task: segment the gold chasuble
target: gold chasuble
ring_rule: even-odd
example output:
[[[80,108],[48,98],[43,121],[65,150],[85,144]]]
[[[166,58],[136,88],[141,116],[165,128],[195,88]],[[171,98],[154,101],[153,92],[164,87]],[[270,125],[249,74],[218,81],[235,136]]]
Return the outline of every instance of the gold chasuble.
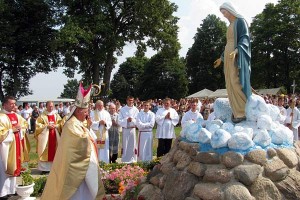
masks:
[[[71,199],[83,182],[85,180],[88,186],[91,182],[93,186],[99,188],[94,191],[95,200],[96,199],[102,200],[105,194],[103,185],[100,173],[100,169],[97,162],[91,179],[85,178],[91,161],[91,156],[96,156],[96,149],[88,130],[75,116],[73,116],[65,122],[62,132],[61,137],[49,176],[41,199],[44,200],[64,200]]]
[[[29,155],[31,147],[30,146],[30,142],[28,137],[26,133],[24,133],[24,137],[22,141],[21,140],[23,151],[23,162],[28,162],[30,161],[30,157]]]
[[[8,136],[9,138],[9,134],[13,134],[15,136],[11,137],[11,142],[7,143],[7,145],[3,144],[2,145],[2,159],[3,165],[5,168],[6,174],[13,176],[18,176],[20,172],[21,167],[21,163],[24,162],[24,158],[23,145],[21,145],[21,138],[25,137],[26,131],[28,127],[28,125],[25,119],[19,115],[15,113],[9,113],[3,110],[2,110],[0,114],[0,145]],[[21,126],[21,132],[17,132],[13,133],[12,131],[13,125],[17,125],[17,124]],[[13,121],[12,123],[8,115],[14,115],[14,117],[12,117]],[[25,147],[27,150],[31,148],[29,146]]]
[[[35,137],[37,140],[37,152],[39,157],[39,161],[46,161],[52,162],[56,151],[58,141],[60,140],[61,126],[60,124],[62,119],[61,118],[57,113],[49,115],[51,114],[47,111],[45,111],[37,118],[36,122],[36,126]],[[56,124],[56,128],[52,130],[48,130],[47,126],[52,123]],[[52,116],[52,121],[49,120],[49,116]],[[51,134],[51,131],[53,131],[53,134]]]

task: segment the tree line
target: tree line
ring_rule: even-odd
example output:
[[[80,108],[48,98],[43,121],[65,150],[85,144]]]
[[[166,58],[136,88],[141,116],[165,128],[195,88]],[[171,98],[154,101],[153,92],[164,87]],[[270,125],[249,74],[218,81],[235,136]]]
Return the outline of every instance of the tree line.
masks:
[[[209,15],[202,21],[194,37],[194,42],[189,49],[185,57],[180,57],[178,52],[180,48],[178,40],[178,18],[174,14],[178,7],[168,0],[106,0],[102,1],[94,0],[87,1],[53,0],[1,0],[0,5],[0,77],[1,81],[0,100],[7,94],[19,97],[33,93],[29,89],[29,80],[39,72],[47,73],[60,67],[64,67],[64,72],[69,79],[61,96],[68,97],[76,96],[78,81],[73,79],[75,72],[81,73],[85,84],[98,83],[102,76],[105,84],[101,95],[122,100],[128,95],[137,96],[142,99],[168,97],[177,99],[205,88],[213,90],[225,87],[222,68],[216,69],[212,67],[213,61],[221,55],[226,41],[226,23],[214,15]],[[253,88],[267,88],[283,86],[290,93],[293,78],[299,86],[300,60],[300,0],[280,0],[277,4],[267,3],[263,12],[254,17],[250,28],[252,43],[251,81]],[[111,81],[111,73],[117,62],[116,55],[122,55],[124,46],[129,43],[136,44],[135,56],[129,58],[121,65]],[[150,58],[144,57],[148,46],[158,52]]]

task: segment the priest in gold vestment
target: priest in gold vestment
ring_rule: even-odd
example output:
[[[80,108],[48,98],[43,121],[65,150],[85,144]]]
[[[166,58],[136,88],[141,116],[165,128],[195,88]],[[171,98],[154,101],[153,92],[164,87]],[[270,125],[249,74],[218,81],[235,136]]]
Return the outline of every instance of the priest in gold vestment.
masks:
[[[28,125],[25,119],[21,116],[15,113],[14,111],[16,103],[15,98],[10,96],[6,96],[3,101],[3,109],[0,114],[0,197],[4,197],[11,194],[15,194],[16,177],[20,175],[21,169],[21,165],[24,160],[24,153],[23,149],[27,146],[22,145],[21,141],[25,136]]]
[[[37,151],[39,159],[38,164],[38,170],[43,171],[41,172],[46,173],[50,171],[56,152],[60,138],[61,128],[61,124],[60,126],[61,119],[60,115],[56,113],[54,109],[54,105],[52,101],[48,101],[47,103],[46,101],[46,110],[37,118],[36,123],[35,137],[37,140]]]
[[[84,122],[89,113],[88,106],[91,86],[88,90],[84,90],[80,82],[79,90],[75,102],[75,106],[71,111],[63,127],[61,137],[51,171],[49,176],[41,199],[44,200],[68,200],[66,199],[78,200],[83,199],[88,200],[97,199],[102,200],[105,194],[98,163],[97,152],[95,141],[96,138],[94,134],[87,129],[83,122]]]

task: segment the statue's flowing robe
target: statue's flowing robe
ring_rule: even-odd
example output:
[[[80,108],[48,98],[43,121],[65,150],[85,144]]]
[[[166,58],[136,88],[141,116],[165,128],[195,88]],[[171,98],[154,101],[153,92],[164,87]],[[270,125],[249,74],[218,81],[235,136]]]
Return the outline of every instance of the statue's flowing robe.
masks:
[[[223,54],[224,70],[226,86],[228,96],[234,117],[239,118],[245,117],[245,107],[247,99],[251,96],[252,92],[250,81],[251,65],[250,66],[251,52],[251,47],[249,34],[248,27],[246,21],[242,18],[237,18],[234,22],[229,25],[226,35],[227,39],[227,43]],[[235,50],[237,48],[238,52],[236,59],[232,59],[229,54]]]

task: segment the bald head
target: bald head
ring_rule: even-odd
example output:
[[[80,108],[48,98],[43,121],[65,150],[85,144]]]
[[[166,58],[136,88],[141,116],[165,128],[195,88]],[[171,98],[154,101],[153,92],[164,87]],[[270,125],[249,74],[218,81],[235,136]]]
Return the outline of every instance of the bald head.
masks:
[[[97,100],[96,103],[96,105],[104,105],[103,101],[99,100]]]
[[[113,103],[112,102],[109,106],[109,110],[110,114],[112,114],[116,112],[116,105]]]
[[[95,108],[98,110],[100,110],[104,109],[104,105],[103,101],[99,100],[97,100],[95,104]]]

